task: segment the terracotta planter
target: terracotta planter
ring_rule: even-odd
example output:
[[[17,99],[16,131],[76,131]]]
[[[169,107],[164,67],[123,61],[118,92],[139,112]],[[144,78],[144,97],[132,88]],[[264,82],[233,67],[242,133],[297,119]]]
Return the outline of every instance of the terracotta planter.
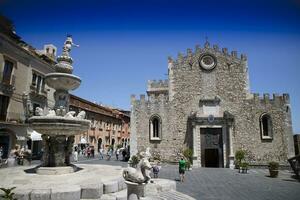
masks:
[[[269,169],[270,174],[271,175],[269,176],[274,178],[278,177],[279,170],[273,170]]]

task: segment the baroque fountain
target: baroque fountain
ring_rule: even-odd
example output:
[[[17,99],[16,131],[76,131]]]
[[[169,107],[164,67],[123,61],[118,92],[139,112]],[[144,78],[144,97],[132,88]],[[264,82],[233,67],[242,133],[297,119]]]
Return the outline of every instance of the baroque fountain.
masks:
[[[72,64],[73,62],[70,53],[73,44],[71,36],[68,36],[64,44],[62,55],[57,58],[57,63],[55,66],[55,73],[46,74],[45,80],[46,84],[55,90],[54,94],[55,104],[53,109],[43,108],[36,108],[35,112],[36,116],[29,118],[31,128],[42,134],[44,152],[43,156],[42,165],[29,168],[25,166],[21,166],[17,168],[8,168],[0,170],[0,187],[5,188],[14,188],[15,198],[22,200],[56,200],[111,199],[115,200],[128,199],[142,199],[153,200],[166,199],[161,197],[161,195],[171,194],[173,196],[174,192],[177,195],[181,193],[176,192],[176,185],[175,181],[163,179],[156,179],[150,182],[149,170],[152,169],[148,159],[151,155],[148,148],[147,153],[141,153],[142,158],[136,169],[132,168],[122,169],[122,166],[98,165],[80,164],[72,165],[70,161],[75,135],[87,131],[90,125],[90,121],[85,119],[85,112],[82,111],[77,114],[73,111],[69,111],[69,91],[78,88],[81,82],[80,78],[72,74],[73,70]],[[186,195],[181,199],[195,200]]]
[[[73,172],[73,168],[70,164],[70,156],[72,153],[73,144],[75,135],[87,131],[90,125],[90,121],[85,119],[85,112],[82,111],[75,116],[75,111],[69,111],[69,91],[74,90],[79,87],[81,80],[79,77],[72,74],[73,70],[72,63],[74,62],[70,56],[70,53],[72,46],[78,46],[73,43],[71,36],[68,36],[64,44],[62,55],[57,57],[57,62],[54,73],[50,73],[45,76],[45,81],[47,85],[55,90],[54,94],[55,104],[53,110],[44,107],[44,109],[37,107],[35,111],[36,116],[31,117],[29,120],[30,125],[33,129],[42,134],[44,152],[42,166],[37,169],[37,174],[60,174]]]

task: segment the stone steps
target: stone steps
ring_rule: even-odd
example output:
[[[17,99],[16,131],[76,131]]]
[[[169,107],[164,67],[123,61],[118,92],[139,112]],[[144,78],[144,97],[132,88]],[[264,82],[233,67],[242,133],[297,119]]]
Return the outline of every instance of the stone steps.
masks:
[[[96,198],[90,199],[83,199],[83,198],[79,200],[127,200],[127,189],[125,189],[117,192],[106,194],[104,194],[100,197],[102,198],[98,198],[94,199]]]
[[[162,199],[167,200],[197,200],[189,196],[174,190],[168,190],[170,191],[166,191],[159,193],[159,195]]]

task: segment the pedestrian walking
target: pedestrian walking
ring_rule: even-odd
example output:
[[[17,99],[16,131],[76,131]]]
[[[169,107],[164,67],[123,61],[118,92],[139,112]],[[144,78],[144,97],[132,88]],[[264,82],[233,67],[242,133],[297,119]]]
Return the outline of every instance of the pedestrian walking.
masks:
[[[161,166],[160,167],[158,163],[154,163],[154,165],[152,169],[153,171],[154,178],[158,178],[158,174],[160,170]]]
[[[74,161],[77,162],[78,160],[78,149],[76,146],[74,149],[74,156],[73,154],[74,158]]]
[[[111,148],[110,148],[107,153],[107,160],[110,160],[113,152],[112,153],[113,149]]]
[[[119,157],[120,151],[119,147],[116,151],[116,158],[118,161]]]
[[[90,158],[91,152],[91,150],[89,146],[87,149],[87,158]]]
[[[99,149],[99,159],[102,160],[103,160],[103,156],[104,150],[102,147]]]
[[[91,149],[91,155],[94,159],[95,153],[95,151],[93,146]]]
[[[186,162],[182,156],[181,159],[179,162],[179,169],[180,181],[183,182],[184,182],[185,174]]]

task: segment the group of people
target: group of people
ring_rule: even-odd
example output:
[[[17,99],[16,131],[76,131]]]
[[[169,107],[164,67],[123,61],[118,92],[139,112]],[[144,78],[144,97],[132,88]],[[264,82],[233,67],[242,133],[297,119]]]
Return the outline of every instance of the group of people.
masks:
[[[0,155],[1,165],[4,164],[10,167],[14,166],[18,164],[19,165],[30,164],[31,160],[31,150],[28,149],[24,147],[20,147],[19,145],[16,145],[14,149],[11,150],[9,154],[7,159],[3,159],[4,153],[3,147],[0,147]]]
[[[99,150],[99,159],[102,160],[103,160],[106,155],[106,160],[111,160],[111,158],[115,153],[116,159],[117,160],[121,160],[121,157],[120,157],[122,154],[122,160],[124,161],[128,161],[129,157],[130,157],[128,148],[118,148],[114,151],[115,150],[111,147],[108,148],[105,153],[104,147],[101,147]],[[73,155],[74,161],[77,162],[78,160],[78,156],[81,154],[87,157],[88,158],[94,158],[95,156],[95,151],[94,147],[90,146],[87,147],[82,149],[82,150],[77,146],[74,147]]]
[[[181,157],[181,158],[178,163],[179,167],[179,170],[180,182],[184,182],[185,178],[185,172],[187,165],[186,167],[186,162],[184,158],[185,157]],[[154,178],[158,178],[159,170],[160,172],[161,167],[159,163],[155,162],[152,167],[153,177]]]
[[[121,159],[120,156],[122,153],[122,159],[123,161],[127,161],[127,159],[129,156],[129,151],[125,148],[117,148],[114,152],[114,149],[110,147],[106,152],[106,158],[107,160],[111,160],[111,158],[115,152],[116,160],[120,160]],[[105,156],[104,149],[105,148],[100,148],[99,151],[99,158],[100,160],[104,159],[104,154]]]

